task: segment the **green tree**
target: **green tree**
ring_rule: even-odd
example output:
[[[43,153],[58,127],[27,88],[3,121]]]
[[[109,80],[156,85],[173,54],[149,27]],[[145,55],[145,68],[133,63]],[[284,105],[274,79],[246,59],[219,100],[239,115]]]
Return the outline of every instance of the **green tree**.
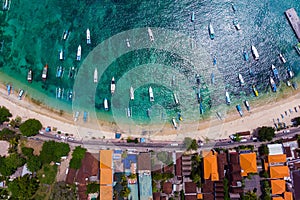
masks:
[[[67,156],[70,150],[70,148],[68,144],[67,143],[63,143],[52,141],[51,141],[44,142],[41,153],[40,151],[40,156],[39,156],[42,163],[43,164],[48,164],[52,161],[55,162],[59,162],[62,156]]]
[[[20,116],[15,117],[17,118],[11,120],[10,123],[10,124],[13,128],[18,127],[21,125],[22,119]]]
[[[275,135],[275,129],[272,127],[267,127],[263,126],[263,127],[258,128],[258,139],[261,141],[271,141]]]
[[[74,150],[72,154],[72,158],[70,162],[70,168],[77,169],[79,169],[81,166],[81,162],[85,155],[86,151],[86,149],[79,146],[77,146]]]
[[[39,183],[38,183],[36,178],[30,178],[30,176],[28,174],[22,177],[18,177],[8,184],[8,189],[11,193],[11,197],[12,199],[25,200],[32,199],[32,197],[35,193],[37,190],[39,186]]]
[[[0,122],[1,126],[4,122],[9,122],[9,118],[13,116],[12,115],[8,109],[4,106],[0,106]]]
[[[258,150],[259,150],[260,155],[268,155],[269,154],[269,150],[266,144],[262,144],[259,148]]]
[[[3,140],[9,141],[15,138],[18,140],[20,137],[17,133],[16,135],[16,132],[7,128],[4,128],[4,130],[3,128],[1,132],[0,130],[0,139]]]
[[[124,187],[121,191],[120,193],[121,197],[128,198],[129,195],[131,191],[130,190],[128,187]]]
[[[52,189],[49,199],[50,200],[76,200],[77,198],[75,188],[75,186],[73,185],[70,186],[68,185],[64,182],[56,182],[53,187],[53,191]]]
[[[164,164],[169,165],[172,163],[172,158],[171,154],[168,154],[170,153],[163,151],[161,151],[156,154],[158,160],[159,160],[164,163]]]
[[[42,125],[40,121],[35,119],[29,119],[27,120],[23,123],[21,124],[19,130],[20,128],[20,130],[23,135],[28,137],[33,136],[39,134],[39,132],[42,128]]]
[[[224,200],[230,200],[229,195],[229,189],[228,184],[229,182],[227,178],[226,177],[223,181],[224,189]]]
[[[100,191],[100,184],[94,183],[89,183],[87,186],[87,191],[86,192],[87,194],[91,193],[95,193]]]
[[[38,156],[32,156],[28,158],[27,163],[27,168],[32,172],[36,172],[41,169],[42,165],[42,164]]]
[[[33,156],[34,149],[32,148],[26,147],[22,147],[21,150],[24,156],[26,156],[28,158],[32,156]]]
[[[252,192],[254,191],[249,191],[247,192],[246,192],[243,199],[246,200],[257,200],[258,199],[256,193]]]
[[[20,155],[16,153],[12,153],[14,154],[11,154],[7,157],[0,157],[0,173],[4,176],[9,176],[13,174],[17,169],[19,167],[23,166],[25,163],[26,162],[24,158],[20,157]]]

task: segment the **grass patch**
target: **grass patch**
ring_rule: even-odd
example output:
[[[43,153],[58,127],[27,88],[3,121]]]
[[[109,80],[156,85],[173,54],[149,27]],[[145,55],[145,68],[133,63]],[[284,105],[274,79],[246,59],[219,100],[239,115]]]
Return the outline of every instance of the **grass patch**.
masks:
[[[55,182],[57,171],[57,166],[55,165],[46,164],[44,165],[43,165],[42,169],[38,171],[37,175],[39,180],[40,180],[41,185],[42,184],[48,184],[50,185]]]

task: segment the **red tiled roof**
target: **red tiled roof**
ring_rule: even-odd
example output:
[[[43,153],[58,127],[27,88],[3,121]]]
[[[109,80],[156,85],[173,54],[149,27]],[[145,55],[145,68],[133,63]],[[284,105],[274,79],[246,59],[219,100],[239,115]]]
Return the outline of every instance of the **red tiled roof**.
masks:
[[[214,184],[213,181],[209,180],[205,180],[204,184],[202,184],[202,192],[205,193],[212,193],[214,188]]]
[[[292,174],[294,186],[294,188],[300,188],[300,172],[299,170],[297,171],[293,171]],[[300,190],[298,189],[299,190],[294,190],[295,199],[297,200],[300,199]]]
[[[197,200],[197,195],[196,194],[194,195],[185,195],[185,200]]]
[[[154,193],[153,194],[153,200],[160,200],[160,192],[156,192]]]
[[[182,175],[181,166],[182,159],[181,155],[183,154],[180,153],[176,153],[176,167],[175,172],[176,176],[181,176]]]
[[[185,182],[185,193],[187,194],[192,193],[196,193],[197,191],[196,184],[192,182]]]
[[[229,163],[234,164],[239,164],[239,154],[237,152],[234,152],[230,153],[230,159]]]
[[[292,155],[291,148],[289,147],[284,147],[284,151],[287,157],[292,157]]]
[[[66,183],[69,184],[73,184],[75,180],[77,170],[75,169],[70,168],[67,175],[66,179]]]
[[[173,189],[172,187],[172,183],[168,182],[165,182],[163,185],[163,193],[167,194],[171,194]]]
[[[211,193],[206,193],[208,194],[203,194],[203,200],[214,200],[214,195]]]

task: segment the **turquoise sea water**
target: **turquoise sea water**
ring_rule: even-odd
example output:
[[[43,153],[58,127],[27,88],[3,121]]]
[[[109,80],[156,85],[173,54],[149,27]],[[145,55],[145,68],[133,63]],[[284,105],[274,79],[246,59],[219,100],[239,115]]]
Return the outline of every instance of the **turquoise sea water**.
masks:
[[[200,89],[204,112],[209,113],[210,108],[214,112],[225,106],[225,90],[230,93],[233,106],[245,99],[254,99],[251,87],[255,84],[260,93],[269,93],[269,96],[274,97],[270,89],[268,80],[272,73],[270,69],[273,63],[278,69],[282,80],[276,84],[281,91],[289,67],[298,75],[300,68],[300,57],[293,48],[297,40],[284,14],[285,10],[293,6],[300,16],[300,3],[296,0],[277,0],[231,1],[220,0],[195,2],[190,0],[174,1],[119,0],[109,1],[90,0],[67,1],[49,0],[45,2],[12,0],[9,11],[0,12],[0,41],[4,41],[0,57],[0,70],[21,83],[8,80],[16,87],[25,89],[29,95],[57,109],[72,110],[71,101],[67,101],[67,91],[72,90],[74,98],[82,98],[72,109],[81,112],[95,107],[99,118],[110,120],[125,120],[128,107],[131,112],[133,120],[140,123],[158,123],[178,116],[179,111],[185,119],[196,121],[204,117],[200,114],[196,94]],[[187,39],[182,40],[182,48],[172,52],[170,48],[157,48],[164,42],[158,40],[169,33],[168,29],[173,33],[178,33],[178,37],[174,37],[174,41],[178,46],[179,37],[183,36],[196,41],[191,45]],[[92,83],[94,68],[98,68],[100,76],[94,92],[90,97],[84,92],[93,86],[82,84],[86,82]],[[197,55],[189,59],[183,58],[184,52],[193,52],[193,47],[187,51],[188,46],[195,46],[201,49],[201,56],[196,60]],[[90,55],[103,42],[109,47],[109,51],[101,52],[105,57]],[[260,59],[257,63],[251,55],[250,48],[254,44],[260,53]],[[41,78],[42,69],[46,62],[49,66],[48,79],[44,83]],[[156,45],[150,45],[146,27],[152,27]],[[114,76],[117,84],[116,93],[112,98],[110,92],[110,81]],[[209,40],[208,25],[211,21],[215,31],[215,40]],[[68,75],[70,67],[74,67],[80,76],[74,79],[69,79]],[[135,101],[129,101],[129,86],[135,86]],[[150,103],[148,91],[149,85],[154,89],[155,103]],[[82,61],[76,61],[76,53],[78,45],[82,46]],[[33,69],[33,82],[28,84],[26,78],[28,69]],[[64,99],[56,99],[56,91],[59,87],[64,89]],[[56,78],[56,72],[58,66],[64,66],[63,78]],[[91,45],[86,44],[86,28],[91,30]],[[237,78],[238,72],[242,74],[246,83],[242,88]],[[233,19],[238,19],[241,26],[241,31],[234,30]],[[110,111],[104,111],[103,104],[104,97],[108,99]],[[66,42],[61,38],[65,29],[71,32]],[[250,58],[248,62],[243,61],[243,50],[247,50]],[[288,61],[283,65],[278,56],[281,51]],[[195,77],[196,72],[201,75],[201,83],[199,89]],[[144,36],[138,32],[128,35],[131,30],[140,30],[145,27]],[[63,48],[65,57],[64,61],[59,61],[59,52]],[[175,105],[173,93],[178,94],[180,105]],[[125,51],[126,47],[126,38],[130,39],[131,47]],[[211,84],[210,76],[213,72],[215,76],[215,85]],[[194,10],[196,20],[191,23],[191,14]],[[250,76],[249,67],[253,70],[255,76]],[[137,49],[138,42],[146,48]],[[213,57],[217,58],[217,64],[213,66]],[[232,9],[232,2],[237,8],[236,13]],[[111,39],[120,33],[117,41]],[[81,80],[74,89],[76,79]],[[150,118],[146,112],[150,109]],[[108,66],[103,66],[106,60]]]

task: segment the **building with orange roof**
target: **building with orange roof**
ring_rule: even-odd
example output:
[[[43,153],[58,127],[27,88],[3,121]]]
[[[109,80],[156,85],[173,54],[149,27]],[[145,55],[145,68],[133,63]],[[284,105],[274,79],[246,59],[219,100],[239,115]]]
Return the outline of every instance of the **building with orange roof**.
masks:
[[[113,180],[113,176],[112,161],[113,151],[111,150],[100,150],[100,200],[111,200],[113,197],[113,190],[112,186]]]
[[[285,192],[284,195],[284,199],[287,200],[293,200],[293,193],[291,192]]]
[[[240,158],[241,174],[242,176],[246,176],[250,173],[257,173],[257,166],[256,157],[256,153],[253,152],[253,153],[240,154]]]
[[[100,200],[110,200],[114,197],[112,196],[113,194],[113,190],[112,186],[106,186],[100,185],[100,193],[99,197],[100,195]]]
[[[290,176],[288,166],[272,166],[268,169],[270,169],[270,178],[273,179],[288,177]]]
[[[218,181],[219,179],[218,169],[217,160],[217,154],[212,152],[207,154],[206,155],[203,159],[204,167],[204,179],[210,179],[212,181]]]
[[[281,197],[272,197],[272,200],[285,200]]]
[[[283,194],[286,190],[286,184],[284,180],[271,180],[271,184],[272,194]]]
[[[278,163],[285,163],[287,158],[286,159],[286,154],[278,154],[276,155],[269,155],[268,157],[268,161],[269,165],[275,164]]]

